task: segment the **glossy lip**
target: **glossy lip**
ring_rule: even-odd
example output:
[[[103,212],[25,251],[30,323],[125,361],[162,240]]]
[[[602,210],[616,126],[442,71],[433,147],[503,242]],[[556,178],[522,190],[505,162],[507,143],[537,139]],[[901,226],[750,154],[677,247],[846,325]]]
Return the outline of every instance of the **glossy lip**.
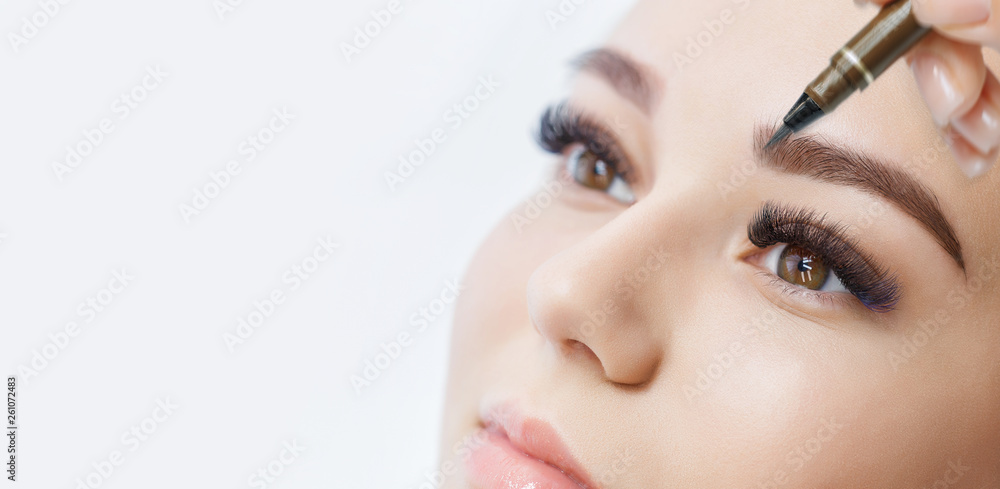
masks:
[[[481,427],[479,436],[485,435],[486,442],[475,449],[466,464],[475,485],[488,489],[521,489],[527,487],[533,489],[598,489],[580,465],[572,456],[553,427],[545,421],[535,418],[526,417],[511,404],[503,404],[492,407],[481,414]]]

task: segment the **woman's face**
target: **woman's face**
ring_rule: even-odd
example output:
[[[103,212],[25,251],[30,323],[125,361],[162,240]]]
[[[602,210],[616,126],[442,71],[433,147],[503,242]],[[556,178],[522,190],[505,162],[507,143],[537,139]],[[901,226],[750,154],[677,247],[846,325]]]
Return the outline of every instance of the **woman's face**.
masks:
[[[967,180],[928,115],[905,63],[900,61],[874,85],[787,142],[765,151],[761,147],[808,82],[824,68],[829,57],[875,14],[846,2],[766,2],[759,0],[717,0],[706,2],[641,1],[603,51],[586,57],[566,106],[549,112],[543,124],[543,142],[560,154],[552,179],[496,227],[469,268],[456,312],[440,469],[432,480],[447,487],[561,487],[570,481],[561,471],[600,487],[693,488],[1000,488],[1000,171]]]

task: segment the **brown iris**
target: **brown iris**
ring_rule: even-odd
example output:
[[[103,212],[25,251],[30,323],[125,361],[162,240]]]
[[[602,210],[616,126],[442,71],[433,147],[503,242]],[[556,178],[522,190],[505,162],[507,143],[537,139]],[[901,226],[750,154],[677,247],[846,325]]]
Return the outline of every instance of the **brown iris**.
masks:
[[[616,175],[615,168],[602,160],[590,150],[583,149],[579,149],[570,157],[576,159],[575,165],[573,165],[573,176],[576,181],[582,185],[594,189],[604,191],[610,187]]]
[[[817,255],[807,249],[789,244],[783,251],[780,256],[777,270],[779,277],[793,284],[814,290],[821,290],[829,275],[829,269]]]

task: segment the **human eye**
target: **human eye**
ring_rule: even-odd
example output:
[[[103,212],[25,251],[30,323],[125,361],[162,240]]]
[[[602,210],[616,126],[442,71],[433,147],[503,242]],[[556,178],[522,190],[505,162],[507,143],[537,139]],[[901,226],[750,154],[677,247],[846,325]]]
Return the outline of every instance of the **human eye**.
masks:
[[[786,282],[806,289],[827,292],[849,292],[827,262],[816,253],[805,247],[784,243],[772,247],[767,253],[763,260],[764,267]]]
[[[755,261],[773,276],[772,284],[782,287],[782,292],[790,294],[813,294],[820,299],[851,300],[851,295],[873,312],[887,312],[894,309],[900,298],[900,286],[897,279],[873,258],[862,252],[857,245],[846,237],[843,226],[833,223],[809,210],[791,208],[767,202],[748,225],[748,238],[754,246],[767,250],[757,256]]]
[[[622,148],[613,132],[594,118],[572,108],[564,103],[549,108],[542,115],[537,139],[542,148],[554,154],[563,155],[565,162],[564,170],[578,185],[605,193],[621,204],[632,205],[636,200],[631,181],[630,166]]]

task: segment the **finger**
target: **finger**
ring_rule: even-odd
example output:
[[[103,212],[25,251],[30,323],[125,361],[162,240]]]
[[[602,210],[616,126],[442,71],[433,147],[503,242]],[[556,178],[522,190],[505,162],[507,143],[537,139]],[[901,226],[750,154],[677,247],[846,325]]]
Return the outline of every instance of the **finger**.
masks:
[[[914,14],[921,24],[934,27],[938,32],[951,39],[966,43],[983,45],[1000,50],[1000,15],[993,17],[994,3],[999,4],[995,7],[1000,11],[1000,0],[910,0]],[[896,0],[854,0],[857,5],[862,6],[870,4],[880,7]]]
[[[939,28],[947,26],[961,26],[971,24],[981,24],[991,17],[992,0],[912,0],[911,4],[914,15],[921,24]]]
[[[971,178],[977,176],[988,170],[996,160],[996,155],[1000,149],[1000,82],[992,72],[988,72],[986,80],[981,94],[977,101],[969,111],[952,122],[952,130],[963,138],[969,147],[953,151],[960,166]]]
[[[911,6],[917,19],[926,25],[944,25],[970,23],[978,23],[986,20],[990,15],[992,6],[990,0],[911,0]],[[854,0],[855,4],[862,7],[870,4],[881,7],[897,0]]]
[[[889,3],[895,0],[854,0],[855,4],[862,7],[871,4],[878,6],[883,6],[888,3]]]
[[[945,126],[955,117],[965,114],[977,101],[982,91],[987,72],[980,47],[950,40],[932,32],[907,55],[908,60],[915,76],[918,87],[927,104],[936,123],[940,126]]]
[[[990,18],[987,22],[978,24],[953,25],[941,26],[935,27],[935,31],[948,38],[961,42],[982,45],[994,49],[1000,50],[1000,14]]]
[[[992,167],[1000,156],[1000,146],[985,154],[980,152],[960,134],[953,128],[947,128],[944,133],[945,139],[949,142],[949,146],[958,166],[962,172],[970,178],[974,178],[983,175]]]

